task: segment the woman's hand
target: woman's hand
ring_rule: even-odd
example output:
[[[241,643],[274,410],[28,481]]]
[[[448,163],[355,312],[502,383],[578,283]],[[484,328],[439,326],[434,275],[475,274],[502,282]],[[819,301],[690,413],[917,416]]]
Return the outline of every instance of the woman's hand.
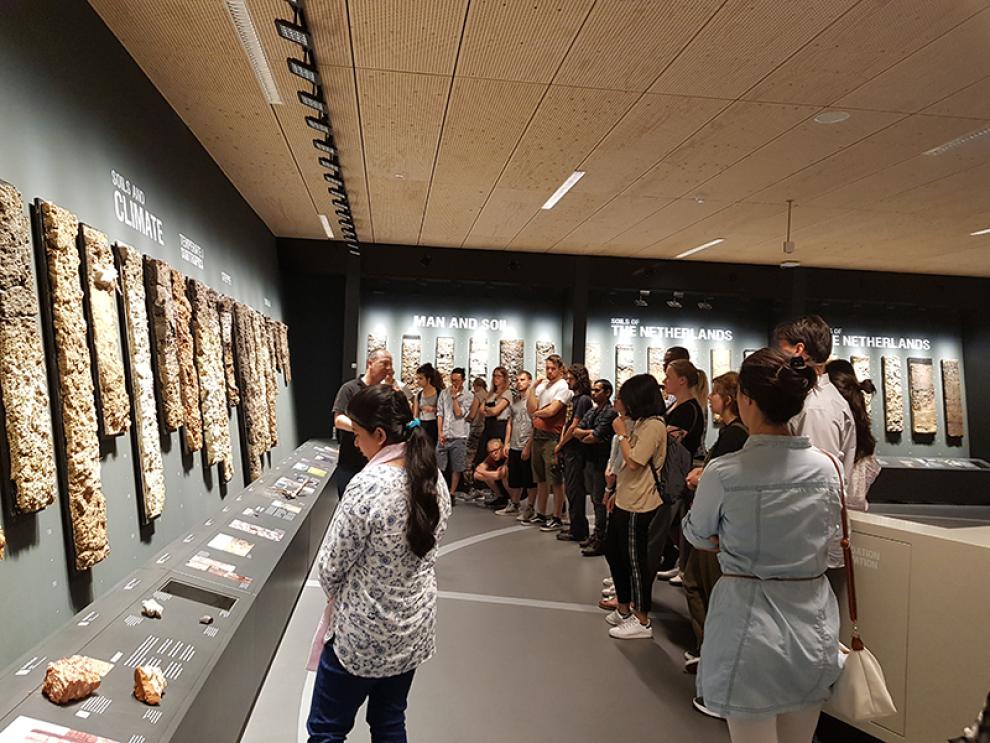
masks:
[[[531,457],[531,443],[527,443],[524,448],[521,455],[521,459],[524,461],[529,461]]]
[[[672,436],[676,441],[682,441],[687,434],[686,430],[673,426],[667,426],[667,430],[668,434]]]
[[[720,540],[718,536],[713,536],[708,539],[712,543],[713,547],[713,551],[718,552],[720,551]]]
[[[618,416],[613,420],[612,427],[616,435],[627,435],[627,430],[625,420],[622,416]]]
[[[696,467],[689,472],[685,478],[686,486],[692,490],[696,490],[701,476],[703,472],[703,467]]]
[[[614,509],[615,505],[615,491],[611,492],[606,492],[606,496],[604,502],[604,504],[608,513],[612,513]]]

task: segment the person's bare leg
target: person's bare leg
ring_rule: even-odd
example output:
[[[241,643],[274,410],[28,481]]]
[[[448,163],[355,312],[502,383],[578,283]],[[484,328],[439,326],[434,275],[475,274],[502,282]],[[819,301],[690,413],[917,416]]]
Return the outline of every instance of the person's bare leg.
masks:
[[[452,472],[451,477],[451,492],[457,492],[460,483],[461,477],[461,472]]]
[[[537,487],[536,508],[536,513],[540,515],[546,515],[548,496],[548,484],[544,482],[542,483],[538,483]]]
[[[508,488],[506,483],[507,489],[510,495],[511,501],[518,506],[521,501],[521,488]]]
[[[792,712],[778,715],[776,722],[777,735],[779,743],[809,743],[813,739],[822,706],[814,705],[809,707]]]

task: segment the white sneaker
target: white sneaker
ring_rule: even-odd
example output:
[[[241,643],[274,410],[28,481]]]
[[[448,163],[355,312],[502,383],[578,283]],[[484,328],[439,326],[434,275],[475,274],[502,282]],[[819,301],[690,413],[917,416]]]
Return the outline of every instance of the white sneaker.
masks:
[[[515,519],[520,522],[525,522],[532,518],[534,514],[534,508],[528,505],[521,509],[520,513]]]
[[[679,574],[679,570],[676,566],[670,570],[662,571],[658,572],[656,576],[658,580],[662,580],[666,581],[670,580],[675,577]]]
[[[636,621],[637,625],[638,622],[632,613],[624,616],[616,609],[605,616],[605,621],[613,627],[616,627],[631,621]]]
[[[501,516],[514,515],[518,514],[520,510],[518,504],[512,503],[511,502],[503,508],[495,511],[495,514]]]
[[[683,573],[679,573],[673,577],[669,579],[669,584],[675,586],[683,586]]]
[[[616,591],[614,586],[607,586],[602,588],[601,594],[604,599],[608,599],[616,597]]]
[[[602,579],[602,585],[605,587],[614,586],[614,579],[611,577],[607,577]]]
[[[653,639],[652,624],[642,625],[639,621],[634,619],[633,621],[627,621],[617,626],[612,627],[609,631],[609,635],[613,638],[618,639]]]

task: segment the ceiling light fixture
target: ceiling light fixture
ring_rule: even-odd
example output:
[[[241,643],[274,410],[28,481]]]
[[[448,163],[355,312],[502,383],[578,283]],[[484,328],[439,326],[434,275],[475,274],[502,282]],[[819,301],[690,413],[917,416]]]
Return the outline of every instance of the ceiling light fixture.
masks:
[[[788,206],[787,217],[787,232],[785,240],[783,244],[783,252],[786,254],[792,254],[795,250],[795,244],[791,239],[792,210],[793,204],[793,200],[790,199],[786,201]]]
[[[303,61],[292,58],[287,59],[287,67],[291,73],[317,86],[320,86],[320,76],[315,66],[309,64]]]
[[[329,121],[326,116],[324,116],[319,118],[308,116],[305,119],[308,126],[328,136],[331,136],[331,129]],[[314,145],[317,140],[314,140]]]
[[[226,7],[230,18],[241,45],[269,104],[274,105],[282,105],[283,101],[280,96],[276,83],[248,9],[244,0],[226,0]]]
[[[346,195],[342,197],[335,197],[332,201],[333,204],[344,208],[349,208],[349,204]]]
[[[683,252],[675,256],[676,259],[684,258],[702,251],[719,244],[725,241],[725,238],[718,238],[704,244]]]
[[[850,118],[850,113],[843,111],[825,111],[815,116],[813,120],[817,123],[827,125],[844,122]]]
[[[299,100],[302,104],[314,109],[325,115],[326,113],[326,105],[322,98],[322,94],[318,91],[317,96],[303,91],[299,91],[297,94]]]
[[[333,187],[328,189],[328,193],[335,197],[335,199],[342,198],[346,198],[346,194],[341,188],[337,187]],[[336,201],[333,202],[336,203]]]
[[[971,236],[980,236],[990,234],[990,228],[987,228],[970,233]]]
[[[713,309],[712,305],[708,300],[705,300],[697,302],[697,306],[699,310],[705,311],[709,311]]]
[[[334,235],[329,221],[327,217],[323,214],[318,214],[319,218],[325,232],[328,238],[333,239]]]
[[[574,171],[542,206],[543,210],[551,210],[562,197],[585,175],[585,171]]]
[[[990,134],[990,127],[977,130],[963,135],[943,144],[928,150],[923,153],[924,155],[933,156],[941,155],[954,149],[972,142]]]
[[[680,309],[684,306],[680,300],[684,297],[684,292],[674,292],[673,298],[666,302],[667,306],[672,309]]]
[[[649,307],[648,299],[650,295],[650,290],[640,290],[639,295],[634,301],[634,305],[641,307]]]
[[[796,260],[785,260],[779,264],[779,267],[783,269],[792,269],[797,268],[801,266],[801,262]]]
[[[312,37],[306,28],[300,25],[281,19],[276,19],[275,24],[277,31],[284,39],[297,44],[308,51],[312,51]]]
[[[313,139],[313,147],[328,154],[332,157],[336,157],[338,153],[337,149],[327,140]]]
[[[330,174],[324,174],[324,179],[335,186],[339,189],[344,189],[344,182],[340,179]]]
[[[340,217],[349,217],[350,213],[349,209],[343,207],[339,207],[334,209],[335,214],[336,214]]]
[[[319,164],[324,168],[334,173],[340,173],[340,167],[330,159],[321,156],[318,160]]]

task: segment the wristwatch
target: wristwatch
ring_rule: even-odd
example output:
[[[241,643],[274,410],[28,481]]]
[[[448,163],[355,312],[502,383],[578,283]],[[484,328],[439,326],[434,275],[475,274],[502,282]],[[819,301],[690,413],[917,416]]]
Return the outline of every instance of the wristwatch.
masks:
[[[620,442],[625,440],[629,437],[625,434],[617,434],[616,438],[617,438]]]

